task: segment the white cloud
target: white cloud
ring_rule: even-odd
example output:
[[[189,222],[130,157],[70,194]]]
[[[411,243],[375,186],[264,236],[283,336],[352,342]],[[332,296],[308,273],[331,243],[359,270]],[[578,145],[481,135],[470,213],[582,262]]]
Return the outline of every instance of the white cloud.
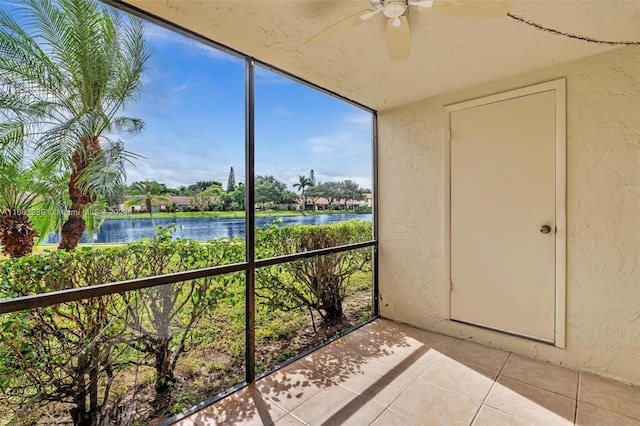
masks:
[[[343,156],[353,155],[358,153],[363,152],[363,147],[367,147],[366,143],[363,144],[361,139],[362,135],[357,136],[350,132],[345,132],[334,135],[325,135],[312,137],[305,142],[309,150],[315,154],[327,154],[339,153]]]
[[[169,93],[170,95],[175,96],[180,94],[185,91],[189,90],[195,87],[195,85],[188,83],[184,83],[170,88]]]
[[[318,136],[310,139],[306,141],[307,145],[308,145],[311,152],[319,154],[330,154],[336,151],[340,144],[335,138],[326,136]]]
[[[275,115],[282,116],[289,116],[291,115],[291,111],[285,108],[279,107],[280,108],[276,108],[273,112]]]
[[[215,180],[226,184],[229,170],[228,166],[216,165],[212,165],[210,161],[205,160],[201,161],[195,161],[192,159],[178,158],[171,163],[173,167],[169,167],[162,159],[144,160],[136,161],[135,167],[127,167],[127,183],[131,183],[148,179],[163,183],[169,187],[176,188],[190,185],[198,181]],[[243,181],[243,171],[235,167],[236,181]]]
[[[357,111],[359,112],[350,113],[345,116],[343,120],[343,123],[349,126],[354,126],[360,128],[370,129],[372,125],[372,114],[368,112],[364,111]]]
[[[215,59],[224,60],[236,59],[235,57],[223,51],[208,45],[203,42],[195,40],[173,31],[169,30],[157,25],[145,22],[145,29],[144,34],[146,39],[153,42],[168,44],[172,44],[179,47],[184,50],[200,55],[205,54],[210,57]]]

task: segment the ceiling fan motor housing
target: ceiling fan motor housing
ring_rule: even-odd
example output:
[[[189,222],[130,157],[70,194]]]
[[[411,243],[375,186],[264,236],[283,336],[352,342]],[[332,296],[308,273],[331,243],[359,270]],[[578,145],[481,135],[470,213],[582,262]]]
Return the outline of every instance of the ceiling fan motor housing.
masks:
[[[407,8],[407,4],[406,1],[396,0],[384,0],[383,3],[383,13],[386,17],[391,19],[400,17],[404,14]]]
[[[369,0],[370,4],[371,4],[375,11],[380,11],[388,18],[392,19],[397,18],[405,14],[406,11],[410,2],[407,0]]]

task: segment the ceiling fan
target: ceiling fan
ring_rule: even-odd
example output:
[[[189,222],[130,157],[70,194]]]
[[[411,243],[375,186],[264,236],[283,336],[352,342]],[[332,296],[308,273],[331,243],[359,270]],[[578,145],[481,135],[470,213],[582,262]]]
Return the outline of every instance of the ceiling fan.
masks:
[[[407,59],[410,54],[411,43],[409,26],[406,14],[411,6],[432,13],[464,17],[485,18],[505,16],[511,9],[516,0],[381,0],[369,0],[373,8],[361,11],[330,26],[309,39],[306,44],[310,46],[321,46],[340,34],[356,27],[372,17],[381,13],[387,18],[386,32],[387,48],[390,59],[396,61]]]

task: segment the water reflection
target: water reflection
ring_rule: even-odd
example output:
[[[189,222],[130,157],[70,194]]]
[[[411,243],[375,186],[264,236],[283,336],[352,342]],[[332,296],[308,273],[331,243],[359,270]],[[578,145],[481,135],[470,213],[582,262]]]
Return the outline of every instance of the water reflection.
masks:
[[[203,241],[220,238],[233,238],[238,237],[245,238],[245,217],[233,218],[200,217],[202,218],[168,218],[154,219],[156,226],[168,227],[173,224],[176,226],[172,237],[176,238]],[[112,219],[104,221],[97,236],[88,240],[85,233],[80,242],[99,243],[124,243],[138,241],[144,238],[152,238],[154,234],[154,229],[150,219]],[[272,216],[256,218],[256,225],[261,227],[277,221],[278,225],[282,226],[302,224],[314,225],[336,223],[351,219],[372,220],[372,214],[349,214],[312,215],[302,216]],[[57,244],[61,238],[52,232],[45,240],[43,244]]]

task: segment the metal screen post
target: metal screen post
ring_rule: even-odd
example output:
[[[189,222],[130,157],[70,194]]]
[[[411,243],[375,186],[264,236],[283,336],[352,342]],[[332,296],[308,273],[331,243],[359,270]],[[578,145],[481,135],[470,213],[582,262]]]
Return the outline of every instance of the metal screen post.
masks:
[[[246,140],[245,157],[246,161],[245,184],[245,216],[246,260],[248,267],[246,273],[245,292],[246,324],[245,328],[246,350],[245,372],[246,382],[251,384],[255,379],[255,210],[255,137],[254,72],[255,65],[252,58],[246,58],[245,94],[246,98],[245,121],[245,136]]]
[[[373,267],[372,312],[373,316],[379,316],[379,264],[378,260],[379,254],[379,244],[378,240],[379,236],[378,219],[378,136],[378,127],[377,112],[373,111],[372,114],[372,155],[373,177],[373,213],[372,217],[373,223],[373,239],[376,243],[373,248]]]

